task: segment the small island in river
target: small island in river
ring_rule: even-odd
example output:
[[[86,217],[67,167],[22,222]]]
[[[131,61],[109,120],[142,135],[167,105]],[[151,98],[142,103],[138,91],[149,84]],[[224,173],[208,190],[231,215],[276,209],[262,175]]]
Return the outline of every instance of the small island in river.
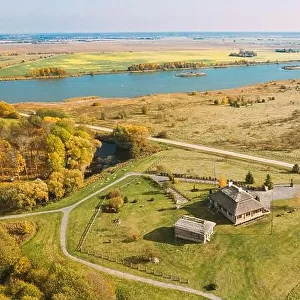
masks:
[[[175,74],[176,77],[195,77],[206,76],[206,73],[200,72],[202,73],[192,72],[188,72],[190,73],[185,73]]]
[[[300,70],[300,65],[296,65],[292,66],[283,66],[282,69],[287,70]]]

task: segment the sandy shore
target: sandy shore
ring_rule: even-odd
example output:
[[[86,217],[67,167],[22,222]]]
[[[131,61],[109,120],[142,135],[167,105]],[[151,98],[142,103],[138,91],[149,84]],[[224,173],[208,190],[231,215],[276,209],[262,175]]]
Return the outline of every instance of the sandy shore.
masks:
[[[114,52],[131,51],[135,52],[142,51],[159,51],[195,50],[220,49],[237,49],[241,48],[250,49],[273,49],[277,46],[255,43],[249,43],[241,41],[235,42],[229,39],[224,41],[222,40],[195,40],[184,38],[176,38],[172,39],[152,40],[147,41],[135,40],[113,40],[90,42],[85,42],[58,44],[0,44],[0,52],[9,52],[11,51],[20,53],[37,52],[41,52],[45,53],[52,52]]]

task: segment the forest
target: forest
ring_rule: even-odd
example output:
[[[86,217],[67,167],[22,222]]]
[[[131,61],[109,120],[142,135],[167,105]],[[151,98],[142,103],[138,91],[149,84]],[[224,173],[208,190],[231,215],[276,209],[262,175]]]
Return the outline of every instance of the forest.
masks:
[[[4,118],[0,123],[0,179],[1,183],[0,192],[0,209],[5,211],[31,209],[37,205],[43,205],[52,199],[59,199],[71,193],[83,185],[84,175],[85,171],[92,161],[97,147],[101,147],[101,144],[88,129],[82,126],[76,126],[73,120],[67,117],[64,113],[50,110],[39,110],[36,114],[26,118],[22,118],[16,122],[6,122]]]

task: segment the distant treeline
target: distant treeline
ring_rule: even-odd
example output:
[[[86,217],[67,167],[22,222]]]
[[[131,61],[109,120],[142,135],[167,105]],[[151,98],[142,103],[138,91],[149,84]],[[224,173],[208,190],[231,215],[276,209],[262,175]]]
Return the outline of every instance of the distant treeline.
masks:
[[[128,67],[128,71],[138,71],[157,70],[162,70],[181,69],[187,69],[198,68],[206,66],[206,64],[202,62],[168,62],[166,63],[160,63],[162,64],[156,63],[147,63],[135,64]]]
[[[240,60],[236,60],[231,62],[218,62],[209,65],[203,62],[171,62],[159,64],[160,63],[146,63],[136,64],[129,66],[127,70],[131,72],[138,71],[151,71],[162,70],[183,69],[195,69],[203,67],[211,66],[218,67],[225,67],[229,65],[254,65],[257,63],[254,61],[248,61],[244,59]]]
[[[229,56],[240,57],[253,57],[257,56],[257,53],[253,51],[248,51],[240,50],[238,53],[234,52],[229,54]]]
[[[44,68],[40,68],[31,70],[29,74],[28,75],[32,77],[41,77],[58,76],[65,76],[67,73],[65,69],[56,67],[48,67]]]
[[[275,52],[284,53],[298,53],[299,51],[298,49],[294,49],[290,48],[289,49],[285,48],[283,49],[275,49]]]

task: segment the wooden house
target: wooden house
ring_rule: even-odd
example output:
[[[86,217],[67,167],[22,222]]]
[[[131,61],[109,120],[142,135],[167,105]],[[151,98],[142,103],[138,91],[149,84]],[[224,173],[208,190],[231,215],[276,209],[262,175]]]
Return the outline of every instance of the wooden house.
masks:
[[[210,204],[214,207],[232,222],[236,225],[241,224],[260,217],[269,212],[263,207],[261,203],[257,200],[249,193],[245,191],[241,188],[235,185],[234,186],[230,181],[229,185],[210,195]]]

